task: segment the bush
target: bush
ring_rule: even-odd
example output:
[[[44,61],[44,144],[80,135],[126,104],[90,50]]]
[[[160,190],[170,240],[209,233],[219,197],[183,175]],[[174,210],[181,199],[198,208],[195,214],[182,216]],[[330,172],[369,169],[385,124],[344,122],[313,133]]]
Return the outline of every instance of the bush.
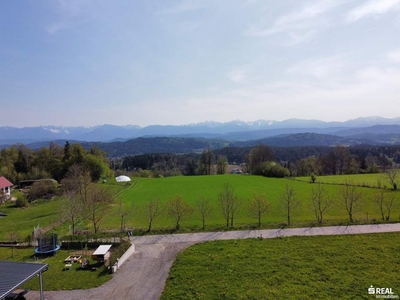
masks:
[[[21,195],[19,196],[18,197],[15,203],[16,208],[17,207],[26,207],[28,206],[28,202],[25,196],[26,195]]]
[[[283,167],[279,164],[275,162],[266,162],[262,164],[263,170],[263,175],[266,177],[274,177],[281,178],[286,177],[290,175],[290,171],[286,168]]]
[[[34,183],[30,189],[28,195],[29,201],[33,201],[40,198],[49,199],[51,199],[57,192],[57,184],[51,181],[47,180],[42,180],[44,181],[39,181]]]

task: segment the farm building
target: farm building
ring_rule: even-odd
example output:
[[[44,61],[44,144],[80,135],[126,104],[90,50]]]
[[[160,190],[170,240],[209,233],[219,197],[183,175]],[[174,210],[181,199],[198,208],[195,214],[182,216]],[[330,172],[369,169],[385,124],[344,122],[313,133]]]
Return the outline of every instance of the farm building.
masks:
[[[0,189],[2,193],[2,194],[6,196],[6,199],[10,198],[11,187],[13,186],[13,183],[12,183],[5,178],[6,177],[2,177],[4,176],[0,177]]]

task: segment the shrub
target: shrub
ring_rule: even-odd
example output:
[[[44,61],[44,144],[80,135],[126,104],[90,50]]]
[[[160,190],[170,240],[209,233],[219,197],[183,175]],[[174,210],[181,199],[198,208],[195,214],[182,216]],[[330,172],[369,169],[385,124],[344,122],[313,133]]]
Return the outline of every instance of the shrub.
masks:
[[[26,207],[28,206],[28,202],[25,196],[26,195],[20,195],[22,196],[18,196],[17,201],[16,199],[15,206],[18,207]]]
[[[35,200],[39,198],[50,199],[56,194],[57,190],[57,184],[51,181],[47,180],[42,180],[44,181],[39,181],[34,183],[30,189],[28,195],[29,200],[31,201]]]

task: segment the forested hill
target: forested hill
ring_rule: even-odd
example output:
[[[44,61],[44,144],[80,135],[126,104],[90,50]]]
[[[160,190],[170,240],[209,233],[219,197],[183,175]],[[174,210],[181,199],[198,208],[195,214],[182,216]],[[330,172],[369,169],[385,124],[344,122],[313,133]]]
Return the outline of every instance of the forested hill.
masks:
[[[221,139],[190,138],[174,137],[159,137],[139,138],[133,139],[123,142],[110,142],[106,143],[100,142],[82,142],[74,141],[71,143],[79,143],[86,149],[90,149],[91,146],[95,146],[106,152],[108,157],[122,157],[132,155],[155,153],[187,153],[200,152],[208,148],[213,150],[228,147],[252,147],[261,144],[278,147],[326,146],[330,147],[338,145],[348,146],[363,145],[400,145],[400,134],[365,134],[355,135],[351,137],[342,137],[334,135],[330,135],[311,133],[299,133],[293,134],[270,137],[251,141],[240,142],[234,141],[228,141]],[[47,147],[50,142],[44,142],[40,143],[28,144],[27,146],[33,149],[37,149],[41,147]],[[61,146],[65,144],[66,140],[59,140],[53,142]]]

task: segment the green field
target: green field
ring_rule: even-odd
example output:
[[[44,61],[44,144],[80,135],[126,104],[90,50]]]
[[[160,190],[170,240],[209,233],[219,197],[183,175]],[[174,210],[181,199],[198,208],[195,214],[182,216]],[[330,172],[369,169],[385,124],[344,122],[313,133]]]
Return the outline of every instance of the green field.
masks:
[[[258,239],[218,241],[194,245],[178,255],[172,267],[161,299],[267,299],[369,299],[376,297],[368,295],[369,286],[392,288],[394,294],[400,295],[400,288],[398,268],[400,264],[400,233],[388,233],[386,234],[376,234],[336,236],[293,237],[270,239]]]
[[[236,195],[243,199],[243,204],[235,219],[235,227],[239,228],[248,225],[252,226],[256,225],[256,219],[251,217],[248,208],[251,199],[255,193],[264,193],[271,204],[271,208],[264,218],[263,224],[267,227],[276,226],[281,222],[285,222],[285,218],[279,208],[279,197],[284,190],[286,185],[293,187],[297,198],[302,202],[300,208],[293,215],[294,226],[306,226],[315,219],[309,205],[311,189],[316,186],[308,182],[288,179],[267,178],[259,176],[233,175],[217,175],[211,176],[172,177],[153,179],[134,178],[134,186],[121,193],[122,200],[127,203],[134,202],[140,208],[151,198],[160,198],[162,202],[167,203],[168,199],[178,194],[182,195],[183,199],[193,205],[198,197],[203,196],[210,198],[213,204],[214,212],[211,219],[207,223],[209,229],[223,229],[224,223],[217,201],[217,196],[227,182],[235,188]],[[363,207],[356,213],[356,219],[363,221],[380,218],[379,212],[372,201],[373,195],[379,190],[360,187],[365,199]],[[327,224],[347,222],[347,215],[338,202],[325,216]],[[128,226],[146,228],[147,222],[145,212],[141,209],[129,217]],[[200,216],[196,213],[182,222],[182,228],[199,230],[201,223]],[[156,221],[154,226],[158,228],[172,228],[174,222],[165,214]],[[341,186],[337,185],[324,185],[331,197],[336,197]],[[107,228],[119,221],[115,213],[113,218],[108,219]],[[392,220],[398,220],[400,209],[398,208],[392,212]]]
[[[343,184],[347,182],[350,184],[353,184],[361,186],[368,187],[379,188],[379,184],[382,187],[390,188],[386,175],[382,173],[376,174],[360,174],[342,175],[320,176],[316,176],[316,183],[339,184]],[[306,182],[310,182],[310,176],[306,177],[298,177],[295,179]]]
[[[235,216],[234,229],[249,229],[256,226],[257,220],[249,214],[249,204],[254,193],[264,193],[271,204],[270,211],[263,217],[262,228],[276,228],[286,221],[284,214],[279,210],[279,198],[287,184],[293,188],[301,204],[298,210],[293,212],[292,218],[293,226],[310,226],[314,221],[314,216],[310,206],[310,197],[311,189],[317,186],[307,181],[271,178],[245,175],[215,175],[211,176],[183,176],[160,178],[134,178],[130,184],[116,183],[112,178],[105,183],[99,183],[103,188],[110,189],[115,196],[123,202],[125,207],[129,208],[134,202],[136,209],[126,217],[126,225],[128,229],[139,233],[147,229],[147,216],[143,206],[150,200],[159,198],[166,206],[167,200],[180,194],[183,200],[193,205],[200,196],[208,197],[212,203],[213,213],[206,223],[206,230],[224,230],[225,222],[218,205],[217,197],[224,185],[228,183],[234,187],[236,195],[244,200],[242,206]],[[0,241],[9,241],[10,232],[18,232],[20,243],[31,233],[34,227],[38,225],[42,228],[48,227],[61,236],[68,234],[68,222],[61,224],[62,218],[60,200],[56,198],[54,200],[31,203],[28,208],[17,208],[9,203],[0,206],[0,212],[8,215],[0,219]],[[364,193],[364,204],[355,214],[356,223],[376,222],[380,220],[379,211],[372,199],[379,190],[375,188],[358,188]],[[345,211],[340,203],[336,203],[324,216],[324,225],[341,224],[347,223],[348,218]],[[117,201],[100,224],[100,231],[118,231],[120,226]],[[199,214],[194,212],[191,216],[182,220],[181,225],[181,231],[189,232],[201,230],[201,219]],[[173,230],[174,221],[165,213],[155,220],[153,226],[154,230],[159,232]],[[337,198],[341,185],[325,184],[325,188],[331,197]],[[391,212],[391,221],[399,221],[400,207],[398,207]],[[91,223],[84,221],[77,225],[80,230],[92,230]],[[366,181],[377,175],[355,175],[360,180]],[[345,177],[341,176],[335,176],[336,180],[343,181]],[[318,176],[317,181],[323,178]]]

